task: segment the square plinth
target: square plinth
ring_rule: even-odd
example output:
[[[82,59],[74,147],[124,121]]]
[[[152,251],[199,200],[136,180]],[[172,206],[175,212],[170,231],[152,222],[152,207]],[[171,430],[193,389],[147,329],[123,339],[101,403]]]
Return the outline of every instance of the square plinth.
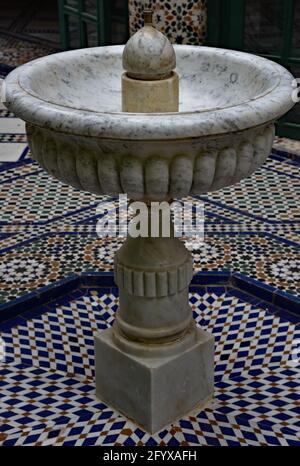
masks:
[[[117,347],[113,337],[113,328],[96,334],[95,343],[96,394],[100,399],[115,408],[149,432],[154,433],[160,430],[170,423],[189,413],[194,409],[202,406],[213,397],[214,371],[214,337],[201,329],[197,329],[197,336],[193,344],[183,352],[172,356],[165,356],[152,358],[138,357],[125,353]]]

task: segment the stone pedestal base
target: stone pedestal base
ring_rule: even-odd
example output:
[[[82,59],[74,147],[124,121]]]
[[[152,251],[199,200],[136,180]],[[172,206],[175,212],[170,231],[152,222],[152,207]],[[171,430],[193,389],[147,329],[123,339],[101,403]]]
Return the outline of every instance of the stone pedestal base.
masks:
[[[149,432],[154,433],[163,428],[169,423],[187,414],[195,408],[200,407],[213,397],[213,370],[214,338],[208,333],[195,327],[193,323],[191,328],[181,340],[164,345],[141,345],[135,341],[131,344],[124,338],[126,353],[122,347],[122,336],[114,328],[98,333],[95,338],[96,364],[96,384],[97,396],[102,400],[117,409]]]

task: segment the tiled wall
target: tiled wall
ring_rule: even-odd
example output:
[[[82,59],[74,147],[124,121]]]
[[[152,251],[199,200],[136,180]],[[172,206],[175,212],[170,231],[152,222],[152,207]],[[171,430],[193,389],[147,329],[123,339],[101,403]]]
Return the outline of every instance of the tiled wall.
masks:
[[[203,43],[206,35],[207,11],[207,0],[192,0],[188,1],[180,0],[152,0],[148,1],[138,0],[129,0],[130,34],[134,33],[143,26],[142,14],[144,7],[151,7],[154,13],[154,23],[157,28],[166,35],[174,43],[198,45]]]

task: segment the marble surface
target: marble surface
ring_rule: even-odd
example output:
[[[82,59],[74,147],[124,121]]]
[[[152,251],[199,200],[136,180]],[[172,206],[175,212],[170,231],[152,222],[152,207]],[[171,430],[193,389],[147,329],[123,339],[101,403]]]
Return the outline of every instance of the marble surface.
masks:
[[[249,176],[263,164],[271,149],[274,136],[274,124],[271,123],[232,134],[185,139],[177,141],[147,141],[119,140],[71,135],[34,126],[27,124],[27,137],[34,159],[54,177],[73,187],[98,194],[118,195],[120,193],[127,193],[130,198],[136,200],[167,200],[216,190],[235,183],[244,178]]]
[[[187,413],[204,407],[213,397],[214,375],[214,337],[207,332],[195,327],[193,340],[184,351],[167,356],[150,358],[122,351],[118,346],[112,329],[97,333],[95,339],[95,353],[96,393],[99,398],[126,415],[147,431],[153,434]]]
[[[147,80],[156,80],[168,78],[176,66],[176,57],[174,49],[169,40],[159,31],[150,24],[144,24],[146,25],[130,38],[125,47],[123,55],[123,66],[129,76],[136,79]]]
[[[293,105],[291,94],[292,75],[281,66],[263,58],[240,52],[205,47],[183,46],[175,46],[177,65],[177,71],[180,77],[180,108],[178,113],[156,114],[121,113],[121,83],[123,46],[113,46],[78,50],[56,54],[36,60],[16,69],[6,79],[7,89],[6,106],[20,118],[35,125],[66,133],[103,138],[134,140],[165,140],[223,134],[249,128],[275,120],[289,110]]]

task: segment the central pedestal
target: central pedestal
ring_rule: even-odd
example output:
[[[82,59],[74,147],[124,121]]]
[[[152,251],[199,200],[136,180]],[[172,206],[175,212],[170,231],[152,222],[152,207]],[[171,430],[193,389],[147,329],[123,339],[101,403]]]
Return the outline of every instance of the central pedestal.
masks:
[[[213,397],[214,338],[208,333],[196,327],[188,300],[188,290],[192,275],[192,257],[180,240],[173,236],[155,238],[129,237],[117,253],[115,259],[115,280],[120,290],[120,305],[113,328],[98,333],[95,338],[96,382],[96,393],[99,398],[117,409],[152,434],[163,428],[169,423],[190,412],[193,408],[200,407]]]

